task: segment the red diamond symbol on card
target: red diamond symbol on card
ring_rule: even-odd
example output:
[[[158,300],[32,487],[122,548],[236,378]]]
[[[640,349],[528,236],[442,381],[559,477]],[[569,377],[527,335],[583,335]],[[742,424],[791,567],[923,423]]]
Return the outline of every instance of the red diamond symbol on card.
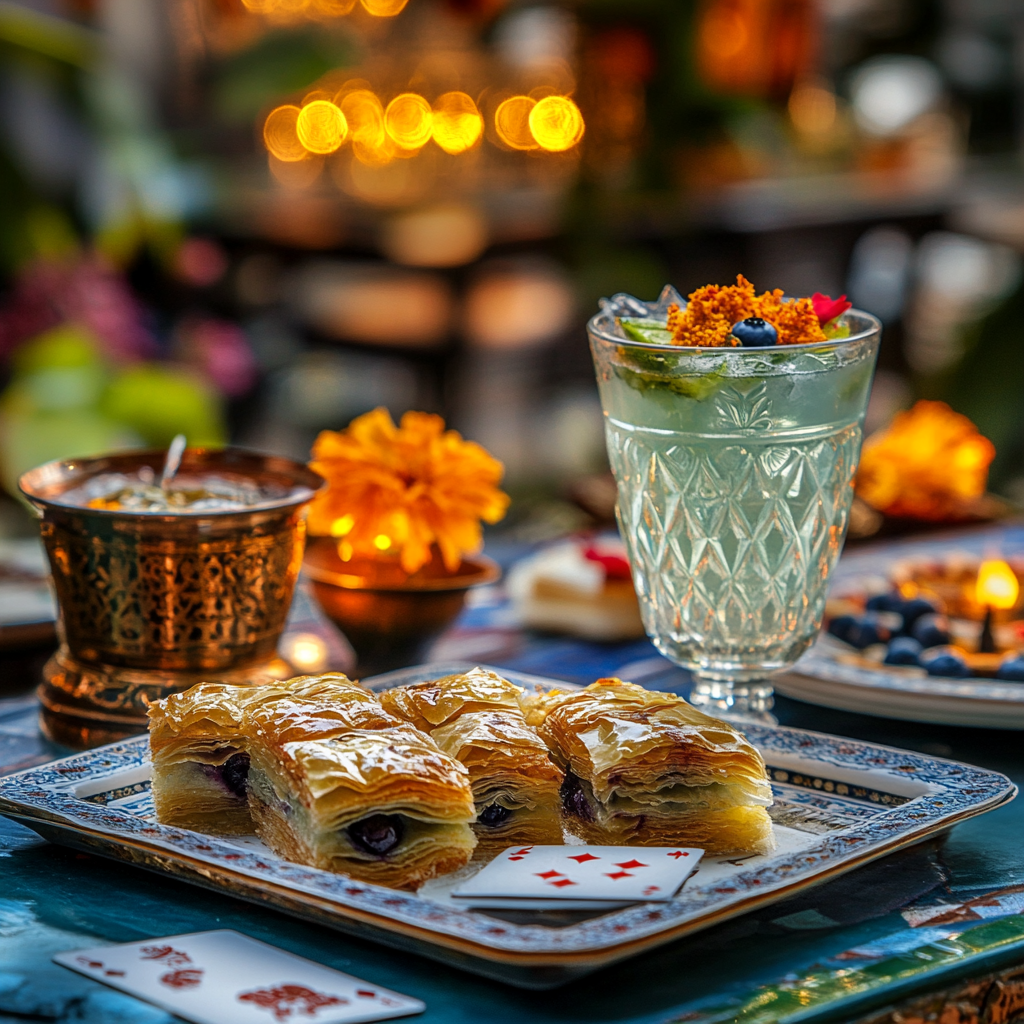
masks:
[[[563,874],[552,869],[542,873],[537,873],[537,877],[540,877],[544,879],[550,879],[559,877]]]
[[[618,879],[628,877],[633,877],[631,873],[626,871],[620,871],[613,873],[606,873],[606,876],[613,879]]]
[[[666,855],[674,858],[678,861],[679,857],[685,857],[689,856],[688,852],[680,851],[674,851]]]
[[[556,887],[563,887],[571,885],[575,885],[576,883],[567,878],[563,878],[556,881],[551,881],[547,883]]]
[[[616,866],[625,869],[634,869],[649,866],[634,859],[629,861],[615,864]]]
[[[532,851],[532,846],[527,848],[523,848],[515,851],[515,855],[520,856],[524,856],[528,854]]]
[[[367,990],[361,989],[356,991],[357,996],[369,998],[374,998],[376,994],[374,990]]]
[[[581,864],[586,862],[601,859],[589,853],[584,853],[584,854],[567,857],[568,859],[573,860]]]
[[[647,886],[643,891],[644,895],[648,895],[660,890],[658,886]]]
[[[524,857],[520,856],[510,856],[508,861],[518,861],[524,859]]]

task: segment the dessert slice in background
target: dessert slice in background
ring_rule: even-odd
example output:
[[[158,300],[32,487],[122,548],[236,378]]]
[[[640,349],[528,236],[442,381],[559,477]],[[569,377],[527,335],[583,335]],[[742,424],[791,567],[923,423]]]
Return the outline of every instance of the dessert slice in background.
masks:
[[[566,774],[561,791],[564,822],[568,830],[593,844],[662,846],[676,844],[700,848],[712,855],[770,852],[776,846],[767,809],[774,800],[761,754],[730,724],[702,714],[678,696],[650,691],[616,679],[604,679],[576,692],[541,696],[529,702],[528,714]]]

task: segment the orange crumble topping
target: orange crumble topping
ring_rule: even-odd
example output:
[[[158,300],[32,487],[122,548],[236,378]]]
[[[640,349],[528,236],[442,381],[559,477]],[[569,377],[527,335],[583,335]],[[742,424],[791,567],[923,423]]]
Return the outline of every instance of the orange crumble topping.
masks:
[[[774,326],[778,334],[778,344],[799,344],[827,340],[810,299],[805,297],[784,303],[781,288],[756,296],[753,284],[738,274],[736,285],[724,286],[712,284],[698,289],[690,295],[687,307],[683,310],[674,304],[669,307],[667,325],[673,336],[673,344],[706,347],[734,347],[740,343],[729,334],[734,324],[750,317],[760,317]]]

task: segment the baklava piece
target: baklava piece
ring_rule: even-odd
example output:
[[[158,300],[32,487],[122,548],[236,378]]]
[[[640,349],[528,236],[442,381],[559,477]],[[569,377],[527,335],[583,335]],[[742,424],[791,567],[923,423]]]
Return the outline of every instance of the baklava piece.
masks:
[[[774,802],[764,762],[757,750],[730,724],[702,714],[678,696],[650,691],[616,679],[604,679],[576,692],[538,698],[531,712],[542,719],[538,731],[566,772],[561,792],[564,821],[569,831],[593,844],[656,846],[680,844],[700,848],[712,855],[768,853],[776,846],[767,807]]]
[[[381,696],[384,706],[430,734],[441,750],[460,761],[468,769],[477,815],[473,828],[478,839],[477,856],[490,856],[512,845],[560,845],[563,841],[559,810],[559,790],[563,775],[549,755],[546,745],[526,722],[519,705],[522,689],[492,672],[477,668],[470,672],[384,692]]]

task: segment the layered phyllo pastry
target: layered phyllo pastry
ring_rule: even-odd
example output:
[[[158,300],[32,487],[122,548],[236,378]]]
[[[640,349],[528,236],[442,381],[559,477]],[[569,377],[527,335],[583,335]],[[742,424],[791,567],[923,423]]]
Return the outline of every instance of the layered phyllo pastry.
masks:
[[[288,859],[394,888],[413,888],[427,879],[458,869],[470,860],[476,841],[470,825],[476,815],[467,769],[440,750],[430,737],[404,723],[390,728],[341,731],[278,744],[261,737],[252,741],[248,796],[258,835],[273,851]]]
[[[563,840],[559,808],[559,791],[563,776],[536,731],[527,724],[519,705],[522,689],[492,672],[477,668],[470,672],[384,692],[381,699],[385,707],[426,731],[444,752],[460,761],[469,772],[477,817],[473,827],[478,840],[477,856],[491,855],[511,845],[560,845]]]
[[[255,832],[271,849],[285,858],[394,887],[409,887],[469,862],[476,841],[469,824],[475,815],[468,773],[458,761],[443,753],[431,739],[385,710],[375,696],[341,674],[330,673],[253,688],[206,684],[154,704],[150,711],[154,801],[159,821],[207,832]]]
[[[249,763],[248,743],[243,731],[242,710],[249,701],[266,699],[268,691],[288,691],[288,684],[271,684],[257,688],[215,683],[202,683],[186,691],[155,702],[149,708],[149,741],[153,767],[152,794],[157,818],[162,823],[208,833],[243,834],[254,832],[246,792]]]
[[[774,800],[761,754],[731,725],[700,713],[679,696],[651,691],[616,679],[603,679],[579,691],[540,696],[529,710],[539,722],[538,731],[566,773],[560,796],[566,829],[590,843],[606,845],[685,845],[700,848],[712,855],[771,852],[775,843],[767,808]]]

